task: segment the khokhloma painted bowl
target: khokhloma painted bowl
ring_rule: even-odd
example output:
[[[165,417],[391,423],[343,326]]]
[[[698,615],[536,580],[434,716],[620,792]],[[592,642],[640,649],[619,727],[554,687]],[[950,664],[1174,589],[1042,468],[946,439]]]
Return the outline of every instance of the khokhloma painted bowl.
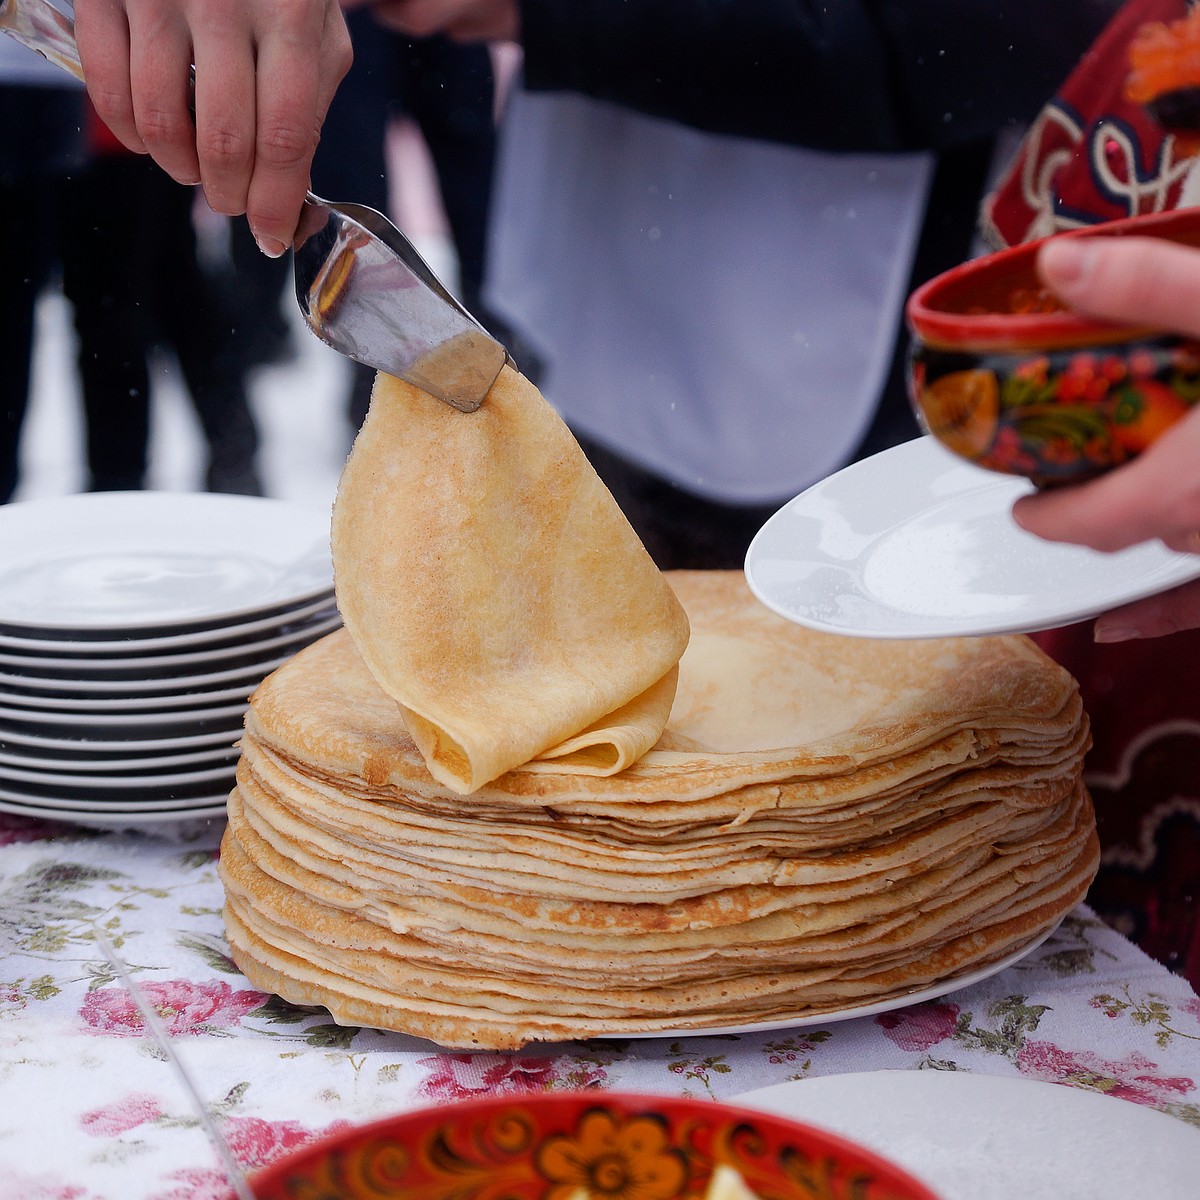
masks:
[[[909,394],[922,427],[953,452],[987,469],[1029,477],[1042,487],[1090,478],[1131,459],[1185,414],[1200,397],[1200,342],[1155,329],[1106,323],[1065,310],[1039,282],[1034,262],[1043,239],[972,260],[927,282],[910,296],[905,313],[910,331]],[[1109,222],[1056,235],[1060,237],[1153,236],[1200,248],[1200,209],[1191,208]]]
[[[788,1119],[710,1101],[593,1091],[535,1093],[466,1101],[417,1110],[354,1128],[305,1147],[263,1170],[249,1181],[257,1200],[576,1200],[585,1194],[593,1200],[706,1200],[715,1173],[722,1193],[731,1177],[760,1200],[938,1200],[928,1188],[883,1158],[836,1135]]]

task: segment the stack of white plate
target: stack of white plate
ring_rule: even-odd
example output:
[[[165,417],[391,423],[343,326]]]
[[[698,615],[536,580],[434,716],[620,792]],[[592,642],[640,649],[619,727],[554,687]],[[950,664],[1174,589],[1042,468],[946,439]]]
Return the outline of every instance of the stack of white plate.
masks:
[[[312,641],[338,627],[330,561],[328,514],[282,501],[226,495],[127,492],[86,494],[0,506],[0,811],[126,828],[222,814],[232,782],[242,721],[249,695],[265,675]]]

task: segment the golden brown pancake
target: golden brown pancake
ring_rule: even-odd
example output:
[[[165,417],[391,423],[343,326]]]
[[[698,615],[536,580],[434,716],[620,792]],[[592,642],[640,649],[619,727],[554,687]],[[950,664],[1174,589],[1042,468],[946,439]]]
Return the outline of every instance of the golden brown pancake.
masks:
[[[689,637],[684,611],[562,421],[528,381],[506,366],[478,412],[466,415],[393,376],[381,375],[342,477],[333,513],[332,542],[338,603],[347,629],[380,689],[399,704],[408,729],[432,776],[452,791],[470,793],[523,762],[548,754],[564,769],[609,775],[622,769],[655,743],[670,713],[677,663]]]
[[[520,764],[465,797],[437,782],[344,630],[306,649],[266,680],[252,698],[221,865],[231,952],[252,983],[298,1003],[326,1005],[338,1021],[410,1032],[449,1046],[511,1048],[533,1041],[786,1021],[894,997],[998,960],[1043,934],[1082,898],[1099,862],[1092,809],[1081,779],[1088,725],[1073,680],[1025,638],[872,643],[815,633],[774,616],[752,598],[739,572],[684,572],[666,576],[691,620],[692,639],[682,658],[671,717],[653,749],[612,777],[580,774],[547,761]]]

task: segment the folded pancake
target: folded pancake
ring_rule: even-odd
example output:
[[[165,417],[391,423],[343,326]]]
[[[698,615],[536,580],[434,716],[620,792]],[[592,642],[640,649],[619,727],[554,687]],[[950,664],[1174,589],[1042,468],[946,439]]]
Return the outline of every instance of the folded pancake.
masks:
[[[333,512],[332,543],[338,604],[346,626],[378,687],[400,705],[408,730],[432,777],[458,793],[471,793],[506,771],[541,755],[554,756],[557,769],[609,775],[636,761],[658,738],[670,713],[677,663],[688,641],[688,626],[682,608],[562,421],[528,381],[506,366],[480,410],[467,416],[397,378],[379,375],[369,412],[344,470]]]
[[[995,962],[1043,934],[1082,898],[1099,862],[1093,815],[1081,778],[1089,732],[1074,681],[1025,638],[883,643],[831,637],[782,621],[753,600],[739,572],[668,574],[692,624],[670,719],[656,747],[620,773],[604,779],[558,769],[553,761],[522,764],[466,797],[437,784],[344,630],[310,647],[265,680],[252,699],[221,860],[230,951],[251,982],[297,1003],[326,1005],[337,1021],[404,1031],[457,1047],[513,1048],[531,1041],[780,1021],[886,999]]]
[[[820,634],[779,618],[753,599],[739,572],[671,572],[666,577],[685,604],[693,629],[669,722],[657,744],[636,762],[609,778],[567,774],[552,762],[523,764],[473,793],[469,811],[541,809],[549,802],[560,812],[585,813],[646,823],[745,818],[751,810],[799,805],[811,810],[825,802],[808,781],[829,778],[836,789],[874,768],[869,794],[878,795],[892,774],[981,762],[993,755],[1032,763],[1044,752],[1053,763],[1063,739],[1080,737],[1081,708],[1075,682],[1025,638],[996,638],[882,642]],[[257,691],[246,722],[248,730],[283,756],[376,786],[392,786],[437,808],[459,803],[431,778],[413,738],[396,723],[394,709],[345,632],[330,635],[279,668]]]

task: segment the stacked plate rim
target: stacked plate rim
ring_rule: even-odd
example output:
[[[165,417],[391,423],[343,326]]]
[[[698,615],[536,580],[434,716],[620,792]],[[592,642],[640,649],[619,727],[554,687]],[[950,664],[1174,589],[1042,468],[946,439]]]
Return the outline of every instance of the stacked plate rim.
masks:
[[[222,815],[233,780],[242,721],[250,694],[265,676],[309,643],[340,626],[333,590],[327,513],[282,500],[206,493],[109,492],[30,500],[0,508],[0,812],[106,827],[144,827]]]

